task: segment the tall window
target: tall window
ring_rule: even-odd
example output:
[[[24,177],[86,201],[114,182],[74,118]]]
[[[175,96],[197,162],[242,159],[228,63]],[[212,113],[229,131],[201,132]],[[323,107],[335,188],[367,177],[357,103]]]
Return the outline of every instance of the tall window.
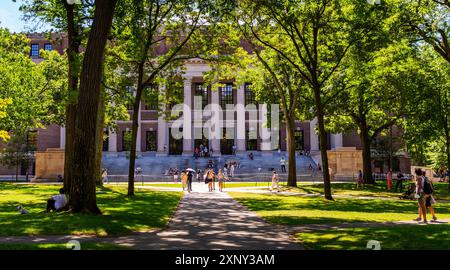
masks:
[[[44,50],[48,51],[52,51],[53,49],[53,48],[51,43],[48,43],[44,44]]]
[[[106,151],[105,152],[109,150],[109,129],[104,129],[103,138],[103,139],[102,151]]]
[[[304,134],[303,130],[297,130],[294,132],[295,138],[295,150],[304,150]]]
[[[226,104],[230,104],[234,105],[233,84],[226,84],[225,86],[220,89],[220,104],[222,108],[222,110],[225,110],[226,108]]]
[[[31,44],[31,56],[34,57],[39,57],[39,44]]]
[[[131,149],[131,131],[123,131],[122,134],[122,151],[130,151]]]
[[[196,84],[195,86],[194,95],[196,96],[200,96],[202,100],[202,109],[204,109],[208,104],[208,88],[203,86],[202,84]]]
[[[145,98],[144,96],[145,104],[145,110],[157,110],[158,108],[158,104],[159,92],[158,87],[157,85],[153,85],[151,86],[146,88],[145,91]]]
[[[245,105],[251,104],[255,104],[256,106],[256,102],[254,93],[250,88],[251,85],[247,83],[246,83],[244,87],[245,95]]]
[[[157,151],[157,131],[146,131],[146,151]]]

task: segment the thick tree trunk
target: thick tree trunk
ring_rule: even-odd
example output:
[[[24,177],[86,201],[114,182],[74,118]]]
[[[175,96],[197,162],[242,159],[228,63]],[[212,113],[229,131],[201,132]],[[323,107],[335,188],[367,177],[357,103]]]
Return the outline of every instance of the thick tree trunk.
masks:
[[[101,186],[103,185],[102,176],[101,178],[102,164],[103,143],[104,139],[103,140],[104,132],[104,126],[105,104],[105,90],[103,86],[101,86],[101,91],[99,107],[97,132],[96,137],[97,135],[96,156],[95,165],[96,177],[95,181],[97,186]]]
[[[320,149],[322,164],[322,170],[324,185],[324,197],[329,200],[333,200],[331,192],[331,184],[329,170],[327,151],[327,136],[325,128],[324,118],[324,114],[321,100],[320,91],[320,87],[315,87],[314,92],[316,106],[317,110],[316,111],[316,115],[318,120],[319,136],[319,141]]]
[[[292,117],[288,117],[287,122],[287,133],[288,155],[288,180],[287,182],[288,186],[295,187],[297,186],[296,164],[295,147],[295,140],[294,127],[295,125],[294,120]]]
[[[131,138],[130,157],[129,165],[128,180],[128,196],[134,196],[135,166],[136,155],[137,149],[136,150],[137,140],[137,134],[139,125],[138,122],[139,113],[140,105],[143,89],[142,80],[143,82],[144,68],[143,70],[144,65],[142,62],[138,67],[138,84],[137,88],[134,102],[133,107],[132,130]]]
[[[68,100],[65,111],[66,115],[65,124],[65,143],[64,150],[65,148],[64,171],[64,188],[66,193],[70,193],[71,173],[70,167],[71,161],[71,157],[74,148],[73,139],[76,115],[76,107],[79,72],[77,72],[77,59],[79,56],[79,35],[75,27],[73,5],[69,5],[65,1],[65,5],[67,17],[68,49],[67,48],[68,60]]]
[[[362,152],[363,156],[363,175],[364,183],[369,184],[375,184],[375,183],[372,176],[372,171],[371,144],[371,140],[365,123],[363,123],[360,127],[360,137],[363,150]]]
[[[69,206],[72,212],[81,212],[102,214],[96,203],[95,166],[95,158],[96,154],[98,113],[100,97],[100,89],[102,76],[105,48],[108,34],[110,30],[117,0],[97,0],[95,3],[95,10],[94,17],[85,53],[80,79],[80,83],[77,108],[77,118],[75,123],[74,144],[75,145],[70,165],[71,175],[71,185],[69,202]]]

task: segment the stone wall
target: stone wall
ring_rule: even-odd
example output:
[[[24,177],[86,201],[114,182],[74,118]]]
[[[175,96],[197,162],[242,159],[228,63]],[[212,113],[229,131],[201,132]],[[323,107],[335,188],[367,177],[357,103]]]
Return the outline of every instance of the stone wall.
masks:
[[[43,180],[52,179],[57,179],[59,175],[63,175],[64,171],[64,150],[57,148],[50,148],[45,151],[40,151],[36,152],[36,168],[35,181]]]
[[[328,158],[330,171],[332,178],[336,177],[341,178],[353,178],[357,176],[358,170],[362,170],[363,166],[362,151],[355,148],[357,147],[344,147],[340,148],[336,148],[335,150],[331,150],[327,151]]]

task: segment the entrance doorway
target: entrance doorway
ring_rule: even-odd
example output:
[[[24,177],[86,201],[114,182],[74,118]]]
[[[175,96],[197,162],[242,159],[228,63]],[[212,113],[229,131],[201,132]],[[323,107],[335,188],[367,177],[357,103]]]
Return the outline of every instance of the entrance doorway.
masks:
[[[221,148],[221,154],[226,155],[231,155],[233,152],[232,147],[233,149],[234,141],[234,129],[230,129],[229,133],[232,134],[232,138],[230,135],[231,138],[227,137],[226,130],[227,129],[223,128],[222,135],[221,144],[220,142]]]
[[[172,128],[169,128],[169,155],[181,155],[183,150],[183,139],[181,138],[179,139],[173,138],[172,133]],[[182,129],[179,130],[182,132]]]
[[[296,130],[294,134],[295,136],[295,150],[304,150],[304,131],[302,130]]]
[[[157,151],[157,131],[146,131],[146,151]]]

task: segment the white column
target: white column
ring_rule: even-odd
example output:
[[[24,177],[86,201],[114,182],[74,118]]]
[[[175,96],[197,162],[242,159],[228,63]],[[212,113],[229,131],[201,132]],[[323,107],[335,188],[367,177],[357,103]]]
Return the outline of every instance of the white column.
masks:
[[[164,118],[164,114],[163,113],[158,117],[157,134],[157,149],[158,155],[166,155],[168,150],[168,140],[167,134],[168,132],[167,123]],[[163,85],[160,90],[160,93],[163,93],[165,88]],[[164,111],[165,109],[161,103],[160,111]],[[166,151],[164,151],[164,145],[166,145],[167,147]]]
[[[246,141],[245,134],[246,136],[245,129],[245,83],[238,88],[237,89],[237,114],[236,131],[237,151],[240,152],[246,151]]]
[[[268,123],[267,116],[267,105],[262,103],[259,107],[259,119],[261,119],[260,124],[259,131],[260,129],[261,142],[260,147],[261,151],[269,151],[271,150],[270,131],[267,126],[267,121]]]
[[[332,134],[331,139],[331,148],[334,149],[338,148],[343,147],[343,137],[342,133],[337,133],[339,134]]]
[[[211,94],[211,103],[212,107],[211,111],[212,111],[211,123],[214,127],[214,130],[210,129],[210,139],[211,141],[210,146],[213,150],[213,155],[215,156],[219,156],[221,155],[220,148],[220,129],[221,127],[220,122],[221,116],[219,116],[220,111],[218,106],[220,106],[219,97],[219,90],[217,89],[212,89]]]
[[[192,150],[193,147],[192,142],[192,109],[191,111],[192,103],[192,77],[184,77],[184,96],[183,119],[183,155],[192,155],[193,151]]]
[[[61,149],[65,149],[65,144],[66,128],[62,126],[60,128],[60,147]]]
[[[311,151],[319,151],[319,141],[318,134],[316,134],[316,130],[315,130],[317,123],[317,118],[314,118],[314,119],[310,121],[310,139]]]
[[[117,133],[116,133],[111,129],[109,129],[108,147],[108,151],[111,152],[117,152]]]
[[[138,117],[138,126],[137,133],[136,150],[137,152],[141,152],[141,109],[142,103],[139,104]]]

